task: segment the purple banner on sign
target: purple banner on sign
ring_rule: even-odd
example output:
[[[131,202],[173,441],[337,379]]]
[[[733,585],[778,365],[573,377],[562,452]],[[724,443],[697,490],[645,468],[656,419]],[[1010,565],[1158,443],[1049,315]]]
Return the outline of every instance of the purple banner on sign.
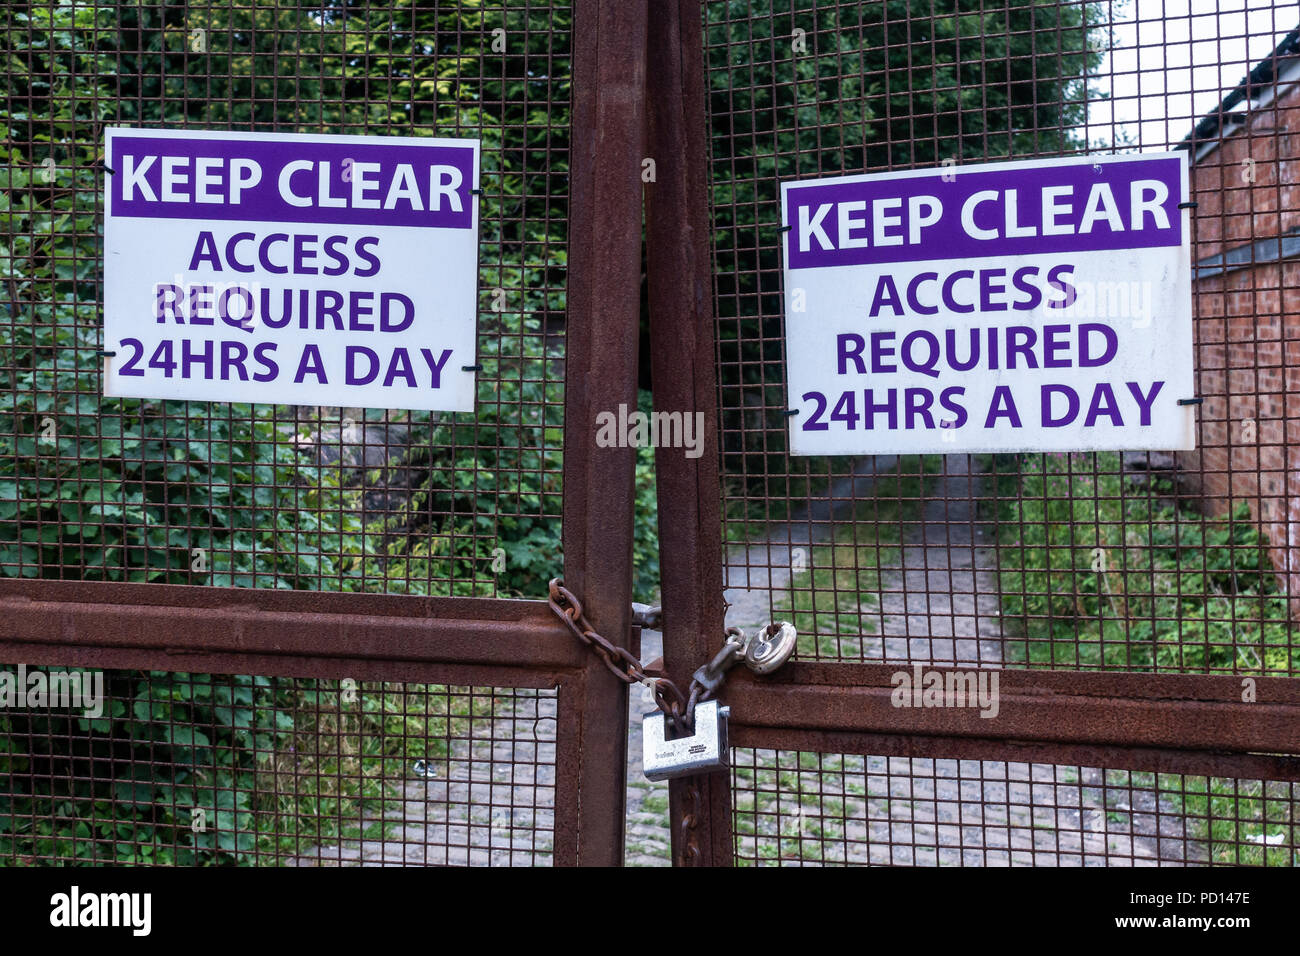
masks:
[[[110,138],[111,154],[107,157],[112,216],[362,225],[415,226],[464,229],[474,226],[475,150],[467,146],[358,143],[342,138],[336,142],[124,136],[120,132]]]
[[[932,175],[789,185],[786,189],[787,263],[790,269],[948,259],[1178,246],[1182,244],[1182,158],[1158,157],[1150,159],[961,172],[959,167],[936,169]]]

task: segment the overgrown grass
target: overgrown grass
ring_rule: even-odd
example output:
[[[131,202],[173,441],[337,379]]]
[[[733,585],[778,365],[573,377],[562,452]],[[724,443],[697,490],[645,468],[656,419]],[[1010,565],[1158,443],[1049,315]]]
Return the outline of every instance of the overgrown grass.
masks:
[[[757,475],[740,472],[724,476],[725,536],[728,542],[752,540],[763,535],[770,523],[786,521],[799,504],[820,493],[835,480],[851,475],[856,459],[851,457],[835,456],[794,459],[783,455],[774,473]]]
[[[744,867],[787,862],[839,864],[862,849],[860,838],[851,842],[850,832],[867,816],[867,796],[864,769],[867,758],[836,754],[803,752],[776,754],[770,751],[746,751],[752,763],[734,769],[736,784],[733,823],[737,866]],[[888,801],[876,798],[877,810]]]
[[[1300,643],[1267,554],[1267,544],[1244,504],[1227,516],[1213,519],[1174,499],[1172,485],[1158,478],[1141,488],[1124,476],[1116,453],[1024,456],[1017,465],[1005,457],[998,462],[1001,509],[999,558],[1004,617],[1021,622],[1024,637],[1006,639],[1007,664],[1195,673],[1222,672],[1281,675],[1295,674]]]
[[[1300,641],[1267,555],[1267,542],[1243,503],[1226,516],[1207,517],[1176,497],[1170,482],[1153,478],[1145,487],[1125,478],[1117,453],[999,456],[993,462],[1000,515],[1000,572],[1005,622],[1019,621],[1024,636],[1004,638],[1008,665],[1195,673],[1219,672],[1290,676],[1296,672]],[[1292,822],[1289,783],[1107,770],[1107,787],[1150,790],[1164,813],[1184,817],[1187,838],[1203,846],[1211,862],[1256,865],[1295,865],[1300,832]],[[1107,810],[1109,825],[1131,821],[1132,810]]]
[[[1186,838],[1203,846],[1210,862],[1223,865],[1290,866],[1300,863],[1300,855],[1295,848],[1300,841],[1300,827],[1295,825],[1290,783],[1284,782],[1122,771],[1106,771],[1107,794],[1130,793],[1139,788],[1152,792],[1160,804],[1162,814],[1173,812],[1184,817]],[[1121,811],[1121,816],[1129,816],[1132,811]]]
[[[415,761],[424,759],[435,767],[448,756],[448,730],[474,716],[490,715],[491,700],[451,694],[445,686],[365,683],[354,690],[313,682],[293,692],[293,733],[288,742],[258,766],[258,830],[268,850],[287,855],[324,842],[383,838],[392,827],[392,815],[400,816],[403,790]]]

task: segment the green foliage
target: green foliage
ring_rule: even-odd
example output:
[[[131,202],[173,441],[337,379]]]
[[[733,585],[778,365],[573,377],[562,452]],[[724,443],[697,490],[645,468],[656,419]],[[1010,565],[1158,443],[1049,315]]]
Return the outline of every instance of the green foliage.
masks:
[[[1228,517],[1214,520],[1162,497],[1170,488],[1139,489],[1124,477],[1118,454],[1025,455],[1018,465],[1018,488],[1004,500],[1000,554],[1004,613],[1025,623],[1026,640],[1007,642],[1019,663],[1187,672],[1228,671],[1263,674],[1291,674],[1300,660],[1300,636],[1289,623],[1286,600],[1277,585],[1264,540],[1244,503]]]
[[[104,715],[91,719],[53,710],[39,714],[0,711],[0,776],[10,782],[0,792],[0,860],[58,860],[76,863],[212,865],[256,862],[258,856],[292,853],[326,841],[378,835],[385,809],[391,810],[391,781],[404,779],[411,760],[445,757],[445,737],[452,722],[448,696],[433,688],[363,683],[349,696],[333,681],[274,681],[269,678],[156,672],[108,674]]]
[[[364,90],[350,84],[346,96],[382,104],[383,111],[364,132],[416,135],[472,135],[482,138],[480,286],[486,291],[479,321],[480,396],[472,421],[448,415],[404,464],[425,472],[415,494],[379,528],[365,529],[385,542],[366,563],[362,587],[396,592],[538,596],[559,570],[563,423],[563,337],[557,334],[566,308],[569,45],[572,12],[565,6],[502,10],[477,4],[464,4],[451,24],[445,7],[401,0],[374,10],[355,36],[366,54]],[[497,29],[505,30],[505,50],[485,58]]]
[[[107,676],[107,712],[97,720],[58,713],[0,716],[0,773],[31,792],[20,796],[7,787],[0,799],[0,856],[20,855],[100,863],[176,863],[184,865],[233,859],[256,848],[253,819],[253,754],[268,751],[293,724],[287,715],[270,707],[269,679],[260,677],[218,677],[154,672],[146,678],[120,672]],[[52,806],[59,826],[32,808],[36,805]],[[205,824],[198,833],[190,824],[201,810]]]

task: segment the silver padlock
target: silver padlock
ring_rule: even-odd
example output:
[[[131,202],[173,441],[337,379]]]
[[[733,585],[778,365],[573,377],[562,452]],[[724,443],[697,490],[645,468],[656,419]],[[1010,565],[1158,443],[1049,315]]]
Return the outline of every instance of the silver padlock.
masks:
[[[652,781],[728,769],[729,759],[728,725],[729,707],[722,706],[715,699],[697,704],[695,711],[695,727],[692,735],[670,740],[666,737],[667,724],[665,715],[660,711],[649,713],[643,719],[643,767],[645,776]]]
[[[790,622],[779,622],[760,629],[746,645],[744,660],[747,667],[755,674],[764,675],[771,673],[784,665],[793,654],[796,648],[798,637],[795,627]]]

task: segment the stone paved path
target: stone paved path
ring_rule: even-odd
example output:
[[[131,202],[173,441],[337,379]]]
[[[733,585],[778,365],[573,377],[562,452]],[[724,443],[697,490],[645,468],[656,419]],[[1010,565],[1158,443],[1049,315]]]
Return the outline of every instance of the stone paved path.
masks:
[[[872,456],[859,460],[850,476],[835,481],[828,496],[812,501],[804,513],[772,527],[767,538],[746,544],[733,545],[729,550],[725,569],[725,599],[729,604],[726,621],[728,626],[737,626],[749,632],[772,621],[771,594],[788,588],[793,564],[793,550],[829,540],[834,530],[833,521],[851,513],[856,501],[870,497],[877,475],[889,473],[897,464],[897,456]]]
[[[884,570],[881,581],[880,636],[864,638],[863,657],[869,660],[933,663],[954,666],[1002,666],[1000,608],[996,573],[995,528],[975,514],[985,487],[984,476],[971,468],[972,455],[946,456],[943,470],[926,496],[920,523],[909,526],[899,566]]]
[[[550,866],[554,826],[556,698],[554,692],[517,689],[500,701],[494,718],[473,718],[470,734],[451,739],[448,758],[431,762],[434,776],[406,781],[399,795],[385,801],[383,816],[372,821],[367,830],[387,830],[369,839],[353,839],[314,849],[286,862],[292,866],[487,865]]]
[[[941,866],[1146,866],[1204,862],[1207,858],[1205,843],[1190,832],[1189,820],[1135,778],[1105,780],[1100,769],[1017,763],[825,755],[795,762],[793,755],[759,751],[737,754],[737,853],[742,862],[795,864],[812,863]]]
[[[737,765],[754,769],[739,772],[736,809],[752,811],[753,848],[739,847],[740,856],[791,858],[832,862],[910,863],[920,865],[1067,865],[1129,862],[1188,862],[1206,859],[1205,846],[1188,838],[1186,821],[1149,789],[1107,786],[1101,770],[991,761],[930,760],[828,755],[840,764],[836,774],[814,774],[807,799],[762,785],[763,777],[785,778],[791,755],[762,751],[737,754]],[[994,527],[976,513],[988,486],[969,455],[950,455],[927,493],[919,522],[908,525],[896,564],[882,568],[879,605],[860,609],[864,621],[876,620],[875,633],[836,642],[841,659],[999,668],[1003,664]],[[864,459],[804,514],[775,529],[768,539],[731,549],[727,565],[728,623],[750,630],[771,620],[773,595],[789,586],[793,548],[830,540],[834,520],[852,514],[854,501],[871,496],[875,479],[897,467],[894,455]],[[857,793],[843,791],[845,779],[862,780]],[[829,818],[825,806],[828,796],[835,806]]]
[[[1207,857],[1205,841],[1189,831],[1189,820],[1137,778],[1105,780],[1100,769],[999,762],[890,758],[881,756],[777,754],[771,751],[737,751],[735,800],[740,860],[786,864],[857,863],[908,865],[1147,865],[1203,862]],[[554,809],[554,696],[539,695],[536,699],[509,697],[511,714],[497,715],[488,734],[455,741],[448,759],[435,764],[435,778],[412,780],[386,805],[384,837],[347,840],[304,853],[288,863],[301,866],[484,865],[550,865]],[[631,694],[626,863],[635,867],[670,865],[666,783],[647,781],[641,773],[640,717],[653,706],[639,686]],[[659,655],[657,633],[645,632],[647,658]]]

